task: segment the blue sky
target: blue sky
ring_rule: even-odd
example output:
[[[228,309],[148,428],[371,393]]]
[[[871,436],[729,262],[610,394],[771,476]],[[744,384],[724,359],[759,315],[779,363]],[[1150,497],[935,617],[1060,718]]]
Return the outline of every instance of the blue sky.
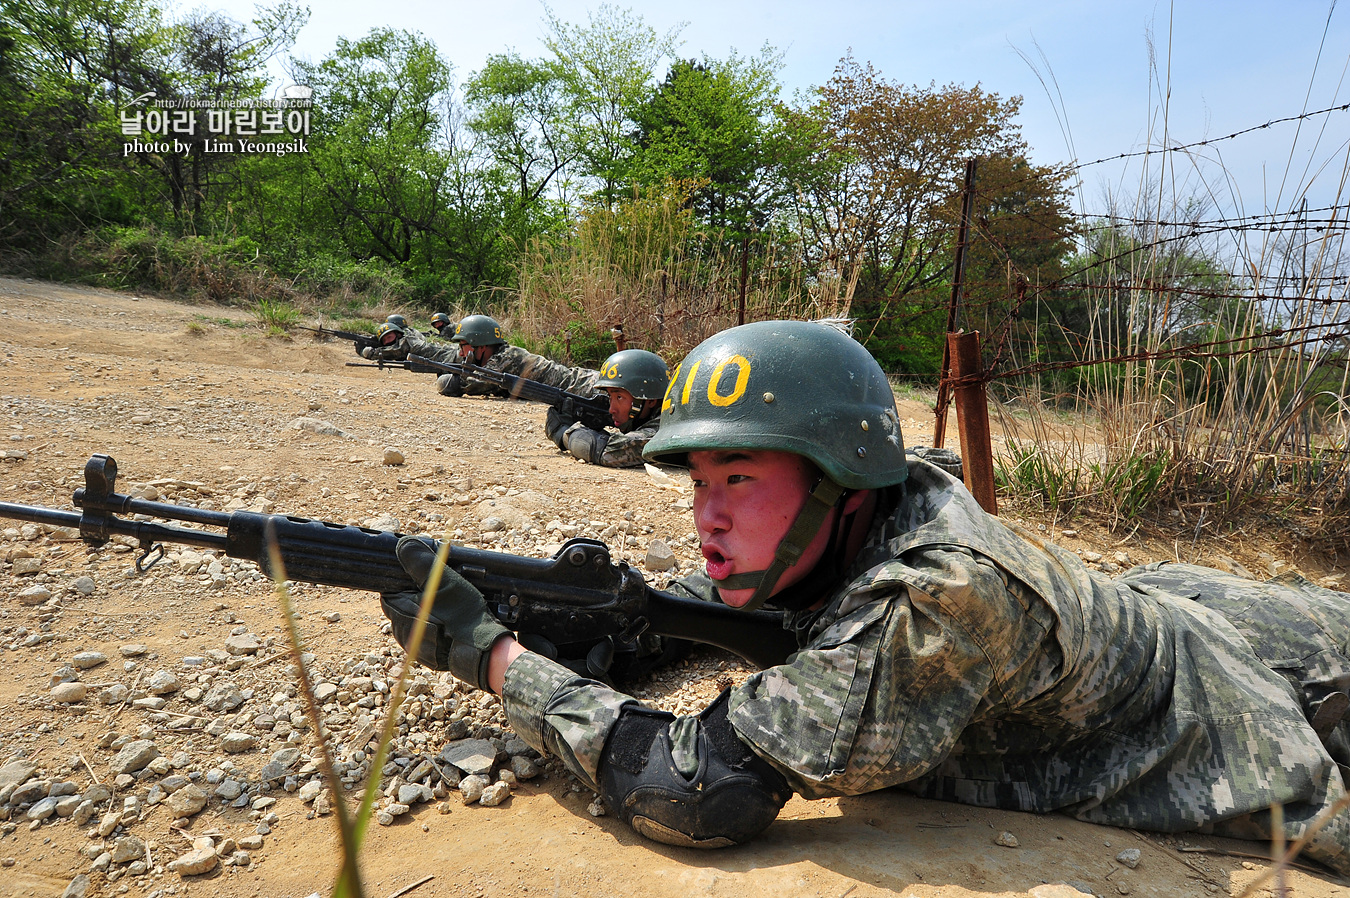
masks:
[[[685,0],[679,3],[635,0],[613,5],[630,9],[662,33],[683,22],[681,55],[723,57],[731,49],[750,55],[767,42],[783,54],[784,97],[827,81],[838,61],[848,51],[890,80],[911,84],[978,84],[995,94],[1024,97],[1020,122],[1035,162],[1092,161],[1161,145],[1165,98],[1168,143],[1175,145],[1216,138],[1263,123],[1350,102],[1350,3],[1336,9],[1333,0],[1178,0],[1174,3],[1101,0],[866,2],[862,0]],[[1211,145],[1198,164],[1179,152],[1160,157],[1105,163],[1084,168],[1082,195],[1086,210],[1101,209],[1105,192],[1134,197],[1144,184],[1163,184],[1163,195],[1209,192],[1220,209],[1251,215],[1291,208],[1306,188],[1311,206],[1334,202],[1345,175],[1350,119],[1350,111],[1313,117]],[[438,2],[419,0],[315,0],[294,52],[315,62],[331,51],[338,35],[356,38],[378,25],[420,31],[436,43],[461,81],[490,55],[512,49],[527,57],[543,56],[544,8],[540,0],[486,0]],[[562,20],[581,24],[598,2],[557,0],[549,5]],[[199,5],[247,20],[255,5],[250,0],[216,0]],[[1052,98],[1025,56],[1058,85]]]

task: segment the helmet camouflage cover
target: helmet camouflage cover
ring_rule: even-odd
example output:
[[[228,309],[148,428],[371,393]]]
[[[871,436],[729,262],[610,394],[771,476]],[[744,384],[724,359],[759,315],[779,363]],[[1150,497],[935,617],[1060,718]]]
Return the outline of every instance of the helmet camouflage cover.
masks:
[[[470,315],[461,320],[455,329],[454,335],[450,339],[455,342],[465,343],[473,347],[505,344],[500,325],[495,319],[484,315]]]
[[[595,385],[598,389],[609,388],[619,388],[627,390],[634,398],[642,400],[661,399],[665,394],[669,379],[669,371],[663,359],[654,353],[638,349],[626,349],[610,355],[600,366],[600,376]]]
[[[907,468],[893,392],[879,364],[859,343],[829,325],[798,321],[763,321],[732,328],[707,339],[694,348],[676,369],[664,397],[660,431],[645,447],[645,460],[684,465],[690,451],[729,449],[777,450],[799,454],[813,461],[834,481],[846,489],[871,489],[903,482]]]

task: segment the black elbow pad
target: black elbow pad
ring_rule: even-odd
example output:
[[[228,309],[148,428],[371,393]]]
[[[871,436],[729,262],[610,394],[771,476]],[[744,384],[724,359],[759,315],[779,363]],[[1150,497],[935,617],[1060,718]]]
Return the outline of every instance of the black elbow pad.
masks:
[[[745,843],[769,826],[792,793],[785,779],[739,740],[727,717],[728,692],[724,692],[700,715],[696,743],[698,766],[693,777],[685,777],[673,762],[669,726],[675,719],[672,714],[626,705],[608,740],[601,763],[601,797],[610,812],[619,816],[640,834],[652,840],[681,847],[716,848]]]
[[[458,374],[448,373],[440,375],[437,379],[436,383],[438,391],[441,395],[452,397],[458,397],[462,396],[464,392],[462,381]]]

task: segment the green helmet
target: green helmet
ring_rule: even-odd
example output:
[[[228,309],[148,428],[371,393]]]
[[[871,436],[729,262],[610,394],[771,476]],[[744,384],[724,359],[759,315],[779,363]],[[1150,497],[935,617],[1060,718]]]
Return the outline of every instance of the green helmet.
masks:
[[[467,344],[472,347],[502,345],[506,343],[502,335],[501,325],[494,319],[484,315],[470,315],[461,320],[455,329],[454,335],[450,339],[455,342]]]
[[[669,372],[666,364],[660,356],[645,350],[628,349],[611,354],[600,366],[600,377],[596,383],[596,388],[619,388],[627,390],[636,399],[643,400],[660,399],[664,396],[669,380]]]
[[[871,489],[903,482],[908,471],[893,393],[881,368],[863,346],[831,326],[798,321],[762,321],[725,330],[695,347],[676,370],[664,399],[660,431],[644,450],[646,460],[683,464],[688,451],[716,449],[760,449],[792,452],[808,458],[845,489]]]
[[[386,317],[386,323],[394,324],[401,328],[406,330],[409,326],[407,319],[402,314],[392,314]]]
[[[430,322],[431,326],[439,333],[443,333],[446,327],[450,327],[453,334],[454,329],[452,320],[448,314],[443,312],[437,312],[431,317]]]
[[[905,481],[907,469],[893,393],[879,365],[861,345],[829,325],[796,321],[765,321],[728,329],[697,345],[676,370],[664,399],[660,429],[642,453],[647,460],[684,464],[690,451],[732,449],[785,451],[807,457],[822,470],[823,475],[775,551],[774,559],[765,570],[737,573],[715,583],[724,590],[754,589],[743,610],[754,610],[770,598],[781,575],[798,561],[833,509],[844,507],[849,491],[884,487]]]
[[[378,328],[376,334],[377,343],[382,346],[388,346],[395,343],[404,336],[406,332],[406,328],[394,322],[387,321]]]

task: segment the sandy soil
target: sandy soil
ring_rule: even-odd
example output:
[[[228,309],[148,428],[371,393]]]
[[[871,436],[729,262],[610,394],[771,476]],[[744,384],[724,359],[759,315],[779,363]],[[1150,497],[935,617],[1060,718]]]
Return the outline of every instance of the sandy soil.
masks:
[[[266,337],[247,312],[0,277],[0,314],[8,340],[0,346],[0,409],[4,409],[0,500],[67,508],[88,456],[99,451],[116,457],[123,487],[154,482],[244,506],[356,524],[390,514],[406,529],[454,529],[471,545],[536,552],[554,536],[550,522],[608,533],[617,554],[639,565],[652,538],[669,540],[687,571],[694,561],[686,493],[639,472],[596,469],[559,454],[542,436],[543,408],[524,404],[439,397],[424,375],[343,367],[355,357],[346,343]],[[616,821],[587,813],[593,796],[554,766],[495,808],[427,801],[387,826],[372,826],[362,861],[367,894],[387,897],[416,882],[412,896],[782,896],[955,898],[1015,895],[1190,896],[1238,893],[1266,868],[1260,845],[1197,837],[1178,838],[1087,825],[1068,818],[982,810],[885,793],[847,800],[792,801],[759,842],[736,850],[702,853],[645,843]],[[0,763],[27,757],[52,781],[74,781],[80,791],[111,781],[106,734],[150,738],[184,763],[175,772],[209,771],[227,761],[254,773],[284,741],[265,731],[256,751],[227,757],[203,727],[172,724],[197,712],[179,693],[158,713],[133,703],[158,668],[189,675],[185,659],[219,649],[231,633],[253,632],[267,644],[237,672],[264,692],[284,690],[291,677],[279,647],[281,618],[265,582],[175,574],[172,564],[138,576],[126,545],[90,554],[77,540],[20,533],[16,522],[0,521],[0,596]],[[306,896],[331,890],[337,857],[334,817],[314,815],[297,795],[277,789],[265,841],[244,863],[185,878],[166,869],[201,834],[234,839],[255,833],[265,812],[212,800],[202,812],[176,822],[162,805],[145,801],[156,778],[142,776],[81,825],[60,815],[32,823],[20,809],[0,829],[0,896],[60,896],[77,874],[89,874],[88,895]],[[1224,554],[1264,576],[1272,563],[1295,564],[1313,578],[1344,576],[1346,571],[1273,540],[1190,544],[1189,535],[1129,536],[1080,525],[1067,537],[1058,523],[1021,516],[1070,548],[1137,563],[1171,556],[1211,563]],[[297,622],[318,665],[337,672],[360,658],[397,659],[373,594],[312,588],[297,592]],[[90,873],[91,860],[105,844],[94,829],[105,809],[121,809],[127,795],[142,801],[121,830],[143,839],[150,859],[144,872]],[[669,705],[700,700],[724,674],[744,671],[730,655],[705,651],[648,691]],[[81,672],[92,698],[68,704],[50,699],[53,673],[86,650],[106,653],[109,663]],[[478,527],[497,500],[523,513],[535,532],[523,538]],[[1289,894],[1310,898],[1348,895],[1347,885],[1323,874],[1294,871]],[[907,401],[900,410],[914,442],[929,442],[931,408]],[[119,682],[129,686],[128,701],[106,705],[92,699],[95,690]],[[324,435],[295,427],[301,417],[329,421],[346,435]],[[28,606],[18,596],[38,584],[55,593],[52,602]],[[15,573],[27,554],[41,559],[41,573]],[[386,447],[405,454],[403,466],[382,464]],[[1116,856],[1139,848],[1138,867],[1126,867]],[[133,642],[147,651],[126,661],[118,652]],[[71,586],[82,575],[94,581],[88,595]],[[434,673],[429,681],[448,695],[454,688]],[[995,844],[1006,831],[1019,847]]]

